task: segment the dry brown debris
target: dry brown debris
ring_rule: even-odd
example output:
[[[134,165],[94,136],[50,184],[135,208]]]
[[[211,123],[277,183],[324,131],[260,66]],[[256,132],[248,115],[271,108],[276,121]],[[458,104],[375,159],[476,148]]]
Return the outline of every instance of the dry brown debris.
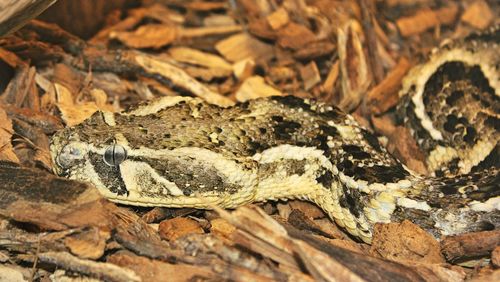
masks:
[[[120,111],[133,104],[161,96],[182,95],[196,96],[222,106],[261,97],[290,94],[305,98],[315,98],[354,113],[361,123],[387,138],[387,148],[414,170],[423,174],[427,173],[423,158],[409,132],[394,122],[393,113],[399,98],[398,92],[405,73],[444,38],[461,36],[474,29],[483,29],[498,22],[499,6],[495,1],[476,0],[446,1],[419,0],[349,1],[303,0],[171,1],[142,0],[139,6],[114,11],[109,15],[102,29],[86,41],[53,24],[35,20],[13,34],[0,38],[0,260],[0,271],[12,279],[100,279],[110,281],[141,281],[168,280],[303,281],[353,280],[357,281],[414,280],[459,281],[466,277],[478,281],[499,280],[500,253],[497,233],[477,233],[443,239],[441,244],[410,222],[377,226],[372,246],[356,242],[331,221],[314,205],[299,201],[281,202],[241,208],[234,211],[202,212],[190,209],[141,209],[115,205],[102,198],[92,186],[54,177],[48,150],[49,138],[56,130],[79,123],[97,110]],[[89,19],[88,1],[82,14],[68,15],[76,22],[81,18]],[[0,33],[12,28],[0,25]],[[455,261],[474,269],[456,266]]]

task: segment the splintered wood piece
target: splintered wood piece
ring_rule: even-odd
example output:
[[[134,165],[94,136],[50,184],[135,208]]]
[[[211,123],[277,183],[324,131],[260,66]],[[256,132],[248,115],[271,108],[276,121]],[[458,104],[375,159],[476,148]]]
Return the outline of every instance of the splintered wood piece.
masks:
[[[405,37],[421,33],[426,30],[440,25],[448,25],[454,22],[459,11],[459,6],[451,1],[447,6],[440,8],[436,10],[432,10],[427,8],[422,9],[418,11],[412,16],[399,18],[396,22],[400,32]]]
[[[166,280],[176,282],[196,280],[196,278],[202,277],[207,278],[212,277],[215,281],[218,276],[211,269],[212,265],[203,266],[201,265],[193,265],[178,263],[172,264],[162,261],[149,259],[141,256],[139,256],[127,251],[120,251],[107,257],[107,262],[133,271],[142,278],[142,281],[164,281]]]
[[[53,265],[60,269],[63,269],[97,278],[103,279],[107,281],[129,281],[133,282],[135,281],[140,282],[141,278],[136,273],[129,269],[125,268],[109,263],[97,262],[76,257],[66,252],[43,252],[45,253],[36,254],[41,262]]]
[[[22,27],[25,23],[41,14],[42,12],[56,2],[58,0],[5,0],[0,2],[0,36],[6,35],[6,34],[14,31]]]
[[[201,37],[208,36],[221,35],[238,32],[243,30],[243,28],[239,25],[231,25],[229,26],[211,26],[196,28],[183,28],[179,29],[179,37],[184,38],[188,38]]]
[[[285,267],[296,271],[301,269],[301,266],[305,266],[314,279],[318,281],[332,281],[337,280],[342,281],[352,279],[368,280],[372,277],[378,277],[373,281],[398,280],[403,281],[420,280],[424,277],[412,268],[401,264],[380,259],[355,252],[329,244],[295,228],[281,225],[260,209],[254,206],[242,206],[231,213],[215,207],[216,211],[226,220],[237,228],[232,237],[235,243],[247,249],[251,250],[280,264],[280,268]],[[426,279],[437,279],[438,274],[428,270],[425,274]]]
[[[330,93],[333,91],[335,83],[337,80],[339,76],[340,70],[340,65],[338,59],[331,67],[325,80],[323,83],[323,88],[326,93]]]
[[[398,92],[401,87],[402,80],[412,65],[410,63],[405,57],[401,57],[396,67],[392,69],[386,77],[376,86],[372,88],[370,92],[368,92],[366,99],[366,104],[371,105],[370,112],[374,114],[379,114],[385,112],[395,105],[399,101],[399,97]]]
[[[279,29],[277,34],[278,38],[277,42],[282,48],[299,49],[304,47],[308,44],[316,40],[316,38],[314,34],[311,30],[304,26],[293,22],[289,22],[288,24]]]
[[[227,98],[213,91],[190,76],[186,72],[180,68],[175,66],[160,58],[137,52],[133,54],[133,61],[148,73],[160,75],[171,81],[174,84],[187,90],[210,103],[216,104],[220,106],[228,106],[235,103],[228,98]]]
[[[178,217],[179,218],[174,218],[162,221],[159,225],[159,233],[161,238],[168,241],[174,241],[179,238],[185,235],[190,234],[204,234],[204,230],[201,227],[199,223],[192,219],[188,218]]]
[[[461,17],[461,20],[478,29],[484,29],[488,27],[492,22],[494,20],[495,16],[491,9],[486,1],[482,0],[475,1],[467,7]]]
[[[310,63],[302,67],[300,67],[300,74],[302,79],[304,83],[304,87],[306,91],[310,90],[312,88],[321,81],[321,77],[319,73],[318,67],[314,61],[311,61]]]
[[[252,76],[245,80],[237,91],[235,95],[237,101],[243,102],[252,99],[261,97],[276,96],[284,95],[280,91],[269,85],[265,81],[263,77],[259,76]]]
[[[361,101],[372,80],[368,64],[361,42],[359,33],[359,23],[353,20],[351,20],[344,25],[343,27],[338,29],[338,48],[340,67],[342,77],[341,81],[342,91],[342,96],[339,102],[339,107],[345,111],[349,112],[355,109]]]
[[[266,17],[266,20],[273,30],[275,30],[279,29],[288,23],[290,19],[287,10],[282,7],[280,7],[275,11],[271,14]]]
[[[488,231],[469,233],[453,236],[446,236],[441,242],[441,249],[447,260],[452,261],[468,257],[471,258],[479,256],[485,256],[489,254],[498,246],[500,246],[500,230],[494,230],[492,231]]]
[[[143,25],[133,32],[121,31],[110,32],[110,38],[114,38],[119,40],[126,45],[130,47],[139,49],[144,48],[160,48],[169,44],[176,40],[178,36],[178,29],[173,26],[158,24],[150,24],[146,25]]]
[[[203,66],[209,68],[218,68],[226,70],[232,70],[232,65],[222,58],[216,55],[190,48],[184,47],[173,47],[168,50],[168,52],[173,59],[179,62],[187,63],[195,65]]]
[[[7,161],[11,161],[19,164],[19,159],[16,155],[12,146],[11,139],[14,132],[12,125],[12,121],[7,115],[4,109],[0,107],[0,160]]]
[[[247,33],[241,33],[234,35],[220,41],[215,45],[216,50],[225,57],[229,62],[235,62],[250,58],[255,60],[261,58],[268,58],[273,56],[273,47],[253,37]]]
[[[378,255],[384,258],[400,262],[417,261],[421,263],[443,263],[445,262],[440,250],[439,243],[434,237],[416,225],[406,220],[401,223],[375,224],[374,233],[371,249],[371,253]]]
[[[67,236],[64,240],[64,244],[72,253],[80,258],[96,260],[103,256],[105,250],[106,242],[110,236],[110,232],[104,231],[94,227],[93,228],[85,229],[78,233]]]

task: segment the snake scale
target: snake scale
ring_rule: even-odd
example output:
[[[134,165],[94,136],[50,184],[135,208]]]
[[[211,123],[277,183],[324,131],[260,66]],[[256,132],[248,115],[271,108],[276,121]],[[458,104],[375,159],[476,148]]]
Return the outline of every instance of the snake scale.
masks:
[[[199,99],[184,97],[163,97],[121,113],[97,112],[82,123],[56,133],[51,140],[51,152],[57,174],[92,183],[106,197],[115,202],[140,206],[191,207],[203,209],[215,206],[232,208],[251,202],[294,198],[312,201],[320,207],[339,225],[355,237],[370,243],[374,223],[411,220],[437,237],[478,230],[490,230],[500,227],[499,157],[500,93],[499,68],[499,27],[484,32],[472,34],[463,39],[449,42],[437,49],[424,64],[414,67],[404,79],[397,111],[400,122],[409,128],[427,159],[427,166],[433,173],[428,176],[420,176],[405,167],[382,147],[375,136],[357,123],[352,117],[333,106],[289,96],[278,96],[253,100],[225,108],[209,104]]]

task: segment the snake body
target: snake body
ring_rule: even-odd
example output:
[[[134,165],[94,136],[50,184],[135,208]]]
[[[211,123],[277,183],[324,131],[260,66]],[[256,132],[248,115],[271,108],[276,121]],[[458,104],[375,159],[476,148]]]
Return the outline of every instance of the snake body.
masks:
[[[232,208],[251,202],[296,198],[314,202],[349,233],[370,243],[374,223],[410,219],[436,236],[497,228],[500,224],[499,159],[499,122],[500,104],[498,28],[444,45],[424,64],[413,69],[405,80],[398,112],[401,122],[410,128],[427,157],[427,164],[434,174],[421,177],[405,167],[382,147],[375,136],[356,122],[353,117],[332,106],[291,96],[262,98],[224,108],[209,104],[199,99],[184,97],[163,97],[122,113],[97,112],[81,124],[56,133],[51,140],[51,152],[57,173],[75,179],[91,182],[106,197],[115,202],[143,206],[210,208],[215,205],[226,208]]]

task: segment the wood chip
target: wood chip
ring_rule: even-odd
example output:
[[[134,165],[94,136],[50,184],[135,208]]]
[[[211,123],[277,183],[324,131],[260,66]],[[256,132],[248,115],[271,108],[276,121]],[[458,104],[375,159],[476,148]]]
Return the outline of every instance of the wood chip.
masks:
[[[247,33],[241,33],[234,35],[220,41],[215,45],[216,50],[226,58],[229,62],[235,62],[250,58],[256,60],[260,58],[270,58],[273,54],[273,47],[253,37]]]
[[[421,33],[426,30],[441,25],[448,25],[454,22],[459,11],[459,8],[457,4],[451,2],[446,6],[437,10],[433,10],[426,8],[418,11],[412,16],[399,18],[396,22],[400,32],[405,37]]]
[[[500,268],[500,246],[496,246],[494,250],[492,251],[491,256],[491,261],[493,265],[497,268]]]
[[[310,63],[304,66],[299,69],[302,80],[303,81],[305,90],[307,91],[314,87],[316,85],[321,81],[321,77],[319,73],[319,71],[315,62],[311,61]]]
[[[260,97],[277,96],[284,95],[280,91],[269,85],[265,81],[263,77],[259,76],[253,76],[246,79],[239,88],[236,92],[235,96],[238,102],[243,102],[251,99],[255,99]]]
[[[273,30],[275,30],[279,29],[285,25],[288,24],[289,20],[289,16],[287,10],[282,7],[280,7],[275,11],[271,14],[266,17],[266,20]]]
[[[178,264],[180,263],[173,264],[138,256],[130,252],[120,251],[107,257],[107,262],[125,269],[130,269],[139,275],[143,281],[166,281],[166,280],[175,282],[188,281],[192,281],[202,277],[207,278],[211,277],[215,279],[217,275],[211,271],[210,267],[197,265]]]
[[[304,47],[308,44],[316,40],[314,33],[306,27],[302,25],[292,22],[290,22],[285,26],[278,31],[278,37],[277,42],[280,46],[284,48],[299,49]]]
[[[342,78],[341,82],[342,90],[342,96],[339,100],[339,107],[346,112],[350,112],[360,103],[362,98],[372,81],[368,63],[362,46],[359,32],[359,23],[353,20],[351,20],[344,25],[343,27],[338,29],[338,48],[340,67]]]
[[[179,238],[185,235],[190,234],[204,234],[204,231],[198,223],[192,219],[180,217],[175,218],[162,221],[159,225],[159,233],[161,238],[168,241],[174,241]]]
[[[488,27],[492,22],[495,18],[494,14],[486,1],[482,0],[475,1],[467,7],[461,17],[461,20],[478,29],[484,29]]]
[[[156,73],[168,79],[178,86],[189,91],[195,95],[211,103],[221,106],[228,106],[234,104],[234,102],[227,98],[213,91],[190,76],[180,68],[177,67],[160,58],[145,54],[140,53],[136,53],[133,60],[146,71],[150,73]]]
[[[142,25],[136,30],[132,32],[120,31],[110,32],[110,38],[114,38],[119,40],[126,45],[130,47],[139,49],[144,48],[152,48],[156,49],[167,45],[173,42],[178,36],[178,31],[175,27],[166,25],[158,24],[151,24],[147,25]]]
[[[14,133],[12,125],[12,121],[7,115],[4,109],[0,107],[0,160],[5,160],[17,163],[19,163],[19,159],[16,155],[12,146],[12,134]]]
[[[187,63],[195,65],[203,66],[209,68],[218,68],[226,70],[232,70],[232,65],[222,58],[216,55],[190,48],[184,47],[173,47],[168,50],[169,55],[175,60],[179,62]]]
[[[221,218],[216,218],[210,221],[211,225],[211,226],[210,230],[212,234],[219,235],[225,238],[230,238],[231,235],[235,232],[236,228],[228,222],[228,221]]]
[[[102,231],[96,228],[90,228],[86,230],[83,230],[77,234],[73,234],[65,238],[64,242],[71,252],[73,254],[81,258],[87,259],[91,259],[96,260],[103,256],[105,250],[106,242],[110,236],[110,232]]]
[[[453,236],[446,236],[441,242],[442,253],[446,256],[447,260],[452,261],[469,257],[470,258],[489,255],[497,246],[500,246],[500,230],[495,230],[491,231],[488,231],[469,233]]]
[[[369,111],[374,114],[380,114],[385,112],[395,105],[399,101],[399,97],[398,92],[401,87],[402,80],[412,65],[410,63],[405,57],[401,57],[397,64],[378,85],[372,88],[365,99],[366,102],[370,107]]]
[[[96,262],[88,260],[81,259],[64,252],[47,252],[38,254],[39,260],[42,262],[54,265],[58,268],[67,270],[93,277],[103,279],[107,281],[128,281],[132,282],[136,281],[138,282],[142,280],[140,278],[136,273],[131,270],[109,263]]]
[[[387,259],[404,262],[407,261],[413,261],[425,263],[445,263],[439,246],[439,242],[428,233],[409,221],[406,220],[401,223],[375,224],[374,233],[371,249],[371,253],[375,254]]]

